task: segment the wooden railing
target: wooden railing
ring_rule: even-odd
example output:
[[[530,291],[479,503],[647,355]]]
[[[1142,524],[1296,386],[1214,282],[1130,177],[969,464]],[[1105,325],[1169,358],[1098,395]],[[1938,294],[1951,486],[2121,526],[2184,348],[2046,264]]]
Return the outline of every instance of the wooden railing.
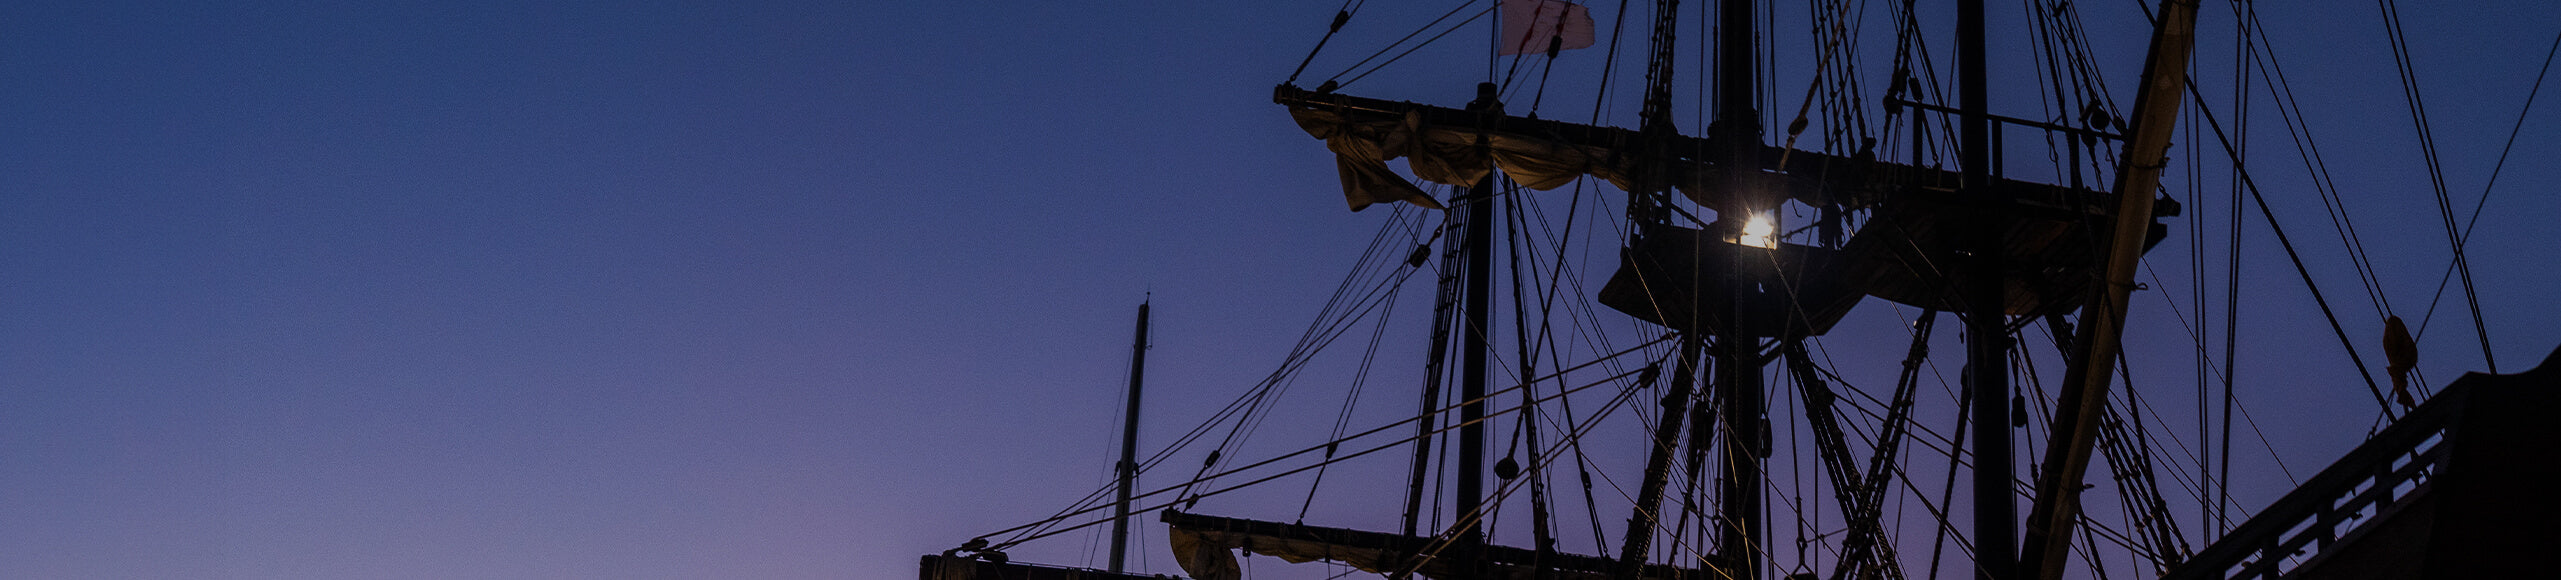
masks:
[[[2275,578],[2296,570],[2326,550],[2353,541],[2428,493],[2447,461],[2471,387],[2460,380],[2391,425],[2163,577],[2167,580],[2217,580]]]

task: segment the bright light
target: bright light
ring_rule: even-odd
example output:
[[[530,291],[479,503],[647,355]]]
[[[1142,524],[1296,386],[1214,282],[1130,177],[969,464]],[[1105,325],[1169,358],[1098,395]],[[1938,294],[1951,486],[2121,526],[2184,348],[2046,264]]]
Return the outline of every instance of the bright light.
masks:
[[[1763,248],[1775,248],[1777,244],[1775,237],[1775,226],[1770,218],[1763,214],[1757,212],[1752,214],[1742,230],[1738,243],[1749,246]]]

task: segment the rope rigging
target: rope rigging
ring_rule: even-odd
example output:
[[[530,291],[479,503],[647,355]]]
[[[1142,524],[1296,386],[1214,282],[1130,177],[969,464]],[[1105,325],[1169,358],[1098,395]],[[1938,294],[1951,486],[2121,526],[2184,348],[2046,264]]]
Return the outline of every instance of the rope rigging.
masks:
[[[1138,467],[1142,473],[1160,463],[1206,434],[1214,427],[1239,414],[1253,415],[1276,385],[1285,386],[1284,379],[1293,376],[1296,370],[1308,362],[1306,355],[1330,343],[1348,329],[1348,324],[1378,305],[1377,295],[1384,289],[1375,286],[1356,302],[1369,305],[1344,311],[1337,308],[1359,281],[1375,275],[1381,265],[1374,259],[1380,256],[1388,234],[1398,229],[1405,214],[1399,207],[1381,228],[1326,306],[1301,339],[1299,344],[1274,372],[1248,391],[1150,457]],[[1061,514],[1100,502],[1112,489],[1105,485],[1062,510]],[[1203,473],[1221,459],[1221,451],[1213,450],[1204,464]],[[1023,539],[1012,539],[999,546],[1019,544]],[[1399,274],[1390,284],[1401,284],[1404,276]],[[1230,431],[1230,444],[1242,429]],[[1060,516],[1054,515],[1042,522],[1054,523]],[[1250,420],[1239,419],[1239,428]]]
[[[2301,112],[2302,108],[2278,59],[2272,42],[2253,5],[2239,5],[2237,19],[2246,22],[2251,35],[2245,55],[2263,85],[2268,88],[2280,120],[2295,144],[2298,155],[2313,178],[2313,188],[2331,222],[2334,232],[2350,258],[2350,264],[2378,317],[2389,317],[2392,311],[2388,299],[2382,292],[2378,273],[2347,210],[2347,205]],[[2210,110],[2199,101],[2198,113],[2214,126],[2227,154],[2233,161],[2236,180],[2254,199],[2259,195],[2254,184],[2248,179],[2239,152],[2231,137],[2222,134]],[[2291,242],[2279,231],[2280,242],[2298,262],[2297,269],[2309,285],[2309,272],[2302,269],[2298,256],[2291,251]],[[2189,85],[2191,95],[2199,92],[2192,81]],[[2331,316],[2335,327],[2335,315],[2325,308],[2325,316]],[[2272,216],[2266,212],[2263,200],[2261,213]],[[2366,374],[2359,363],[2360,374]]]
[[[1144,499],[1167,494],[1176,494],[1174,499],[1131,511],[1138,512],[1159,510],[1294,475],[1402,445],[1417,437],[1408,437],[1386,442],[1358,451],[1319,461],[1241,483],[1197,493],[1190,492],[1195,487],[1226,476],[1239,474],[1305,455],[1322,452],[1328,447],[1378,434],[1420,420],[1409,418],[1380,426],[1333,441],[1326,442],[1249,464],[1195,477],[1185,482],[1137,494],[1133,499]],[[1113,505],[1105,503],[1067,509],[1052,517],[981,535],[981,539],[1006,534],[1018,534],[1013,538],[990,545],[989,550],[998,550],[1018,544],[1109,522],[1104,518],[1060,528],[1052,526],[1068,519],[1109,509]],[[1632,372],[1612,375],[1535,399],[1544,403],[1603,385],[1615,384],[1636,374]],[[1467,404],[1489,400],[1525,388],[1526,383],[1491,392],[1477,400],[1455,402],[1434,412],[1449,412]],[[1559,376],[1596,365],[1600,361],[1636,353],[1641,349],[1630,349],[1551,373],[1540,380]],[[1426,437],[1463,428],[1465,424],[1442,426],[1433,433],[1416,436]],[[1485,421],[1520,410],[1515,407],[1489,412]],[[1649,346],[1671,339],[1667,336],[1645,344]]]
[[[1514,328],[1521,377],[1535,377],[1540,353],[1537,342],[1532,339],[1527,308],[1529,301],[1524,299],[1521,261],[1524,251],[1520,233],[1525,229],[1525,220],[1519,204],[1509,204],[1507,219],[1514,227],[1507,229],[1506,246],[1509,250]],[[1534,546],[1540,551],[1552,551],[1554,542],[1554,531],[1551,524],[1545,477],[1544,462],[1534,461],[1528,467],[1530,497],[1533,519]],[[1530,449],[1540,448],[1535,419],[1540,413],[1534,405],[1535,383],[1525,384],[1521,407],[1523,411],[1514,430],[1515,441],[1523,440]],[[1497,477],[1506,481],[1518,478],[1521,474],[1514,448],[1494,467]],[[1545,333],[1542,320],[1541,336]]]
[[[1317,92],[1329,92],[1357,81],[1389,65],[1420,48],[1442,38],[1491,13],[1496,8],[1490,5],[1459,22],[1377,65],[1347,79],[1342,78],[1390,51],[1419,36],[1475,4],[1479,0],[1464,0],[1448,12],[1392,43],[1367,56],[1328,78],[1319,88]]]
[[[1770,514],[1791,511],[1799,527],[1793,569],[1810,576],[1829,556],[1832,578],[1901,578],[1906,574],[1898,550],[1903,521],[1916,503],[1937,520],[1928,574],[1935,579],[1946,544],[1970,554],[1974,547],[1949,523],[1955,474],[1970,458],[1965,448],[1971,391],[1947,393],[1958,402],[1954,434],[1934,429],[1933,423],[1915,420],[1917,394],[1924,366],[1948,390],[1948,382],[1927,354],[1937,310],[1921,309],[1918,320],[1906,324],[1913,338],[1889,396],[1856,388],[1835,369],[1823,341],[1809,337],[1782,337],[1770,342],[1767,356],[1756,352],[1762,343],[1719,344],[1691,338],[1674,347],[1669,335],[1627,349],[1610,348],[1609,322],[1590,303],[1565,297],[1590,294],[1566,254],[1578,242],[1577,227],[1585,186],[1598,180],[1585,176],[1576,181],[1560,233],[1547,214],[1498,172],[1486,177],[1505,190],[1477,201],[1474,211],[1499,211],[1508,227],[1500,244],[1508,271],[1511,361],[1497,361],[1491,367],[1518,380],[1515,386],[1471,401],[1439,390],[1458,364],[1449,345],[1455,333],[1480,332],[1491,336],[1500,326],[1469,330],[1454,305],[1467,274],[1457,242],[1442,246],[1438,264],[1429,259],[1432,244],[1445,234],[1464,240],[1466,233],[1453,221],[1433,229],[1431,240],[1414,244],[1410,253],[1383,230],[1277,369],[1200,426],[1145,462],[1149,468],[1222,427],[1227,429],[1189,481],[1140,496],[1163,502],[1150,509],[1192,505],[1204,498],[1312,470],[1298,519],[1306,519],[1330,465],[1397,446],[1413,445],[1403,525],[1407,535],[1433,537],[1432,555],[1455,544],[1461,530],[1496,521],[1506,498],[1526,488],[1531,511],[1529,528],[1538,550],[1549,552],[1560,542],[1556,519],[1572,517],[1570,499],[1559,513],[1549,479],[1567,452],[1572,456],[1598,553],[1610,554],[1610,538],[1600,522],[1593,471],[1596,463],[1585,455],[1581,437],[1622,406],[1633,408],[1646,427],[1673,434],[1669,439],[1657,438],[1652,452],[1682,454],[1672,474],[1648,477],[1647,483],[1681,491],[1681,514],[1666,518],[1653,491],[1622,489],[1606,472],[1600,476],[1637,510],[1619,539],[1622,557],[1641,566],[1668,554],[1706,560],[1717,533],[1736,534],[1731,521],[1712,515],[1713,501],[1702,501],[1709,482],[1735,474],[1735,466],[1706,461],[1707,444],[1755,440],[1764,463],[1774,447],[1773,422],[1789,437],[1787,447],[1791,462],[1812,454],[1812,464],[1797,461],[1792,475],[1773,471],[1750,476],[1779,499],[1763,504],[1759,521],[1773,521]],[[2095,437],[2115,482],[2124,526],[2093,521],[2082,513],[2078,552],[2096,576],[2108,577],[2097,551],[2102,540],[2131,550],[2157,571],[2176,563],[2192,551],[2177,531],[2156,471],[2216,508],[2209,517],[2219,523],[2227,520],[2220,511],[2228,503],[2233,415],[2248,416],[2231,395],[2238,317],[2227,313],[2221,372],[2211,372],[2211,317],[2205,307],[2201,240],[2193,249],[2194,321],[2165,293],[2180,327],[2197,343],[2199,370],[2198,442],[2189,456],[2197,460],[2197,472],[2156,465],[2155,451],[2174,457],[2173,451],[2154,449],[2175,443],[2178,453],[2189,449],[2156,411],[2147,420],[2148,405],[2134,391],[2129,363],[2118,359],[2116,372],[2128,389],[2124,402],[2108,400]],[[1912,1],[1888,2],[1896,32],[1893,80],[1887,84],[1884,115],[1871,126],[1858,66],[1858,25],[1866,4],[1846,0],[1817,0],[1808,16],[1816,74],[1808,82],[1777,155],[1794,150],[1802,133],[1821,123],[1818,133],[1825,153],[1837,153],[1854,148],[1863,158],[1875,159],[1880,142],[1891,153],[1905,145],[1897,131],[1910,131],[1909,154],[1915,167],[1926,159],[1932,168],[1957,142],[1953,114],[1941,114],[1934,132],[1917,108],[1911,117],[1903,116],[1901,103],[1945,102]],[[2069,132],[2074,125],[2098,132],[2114,126],[2123,134],[2124,115],[2117,112],[2091,55],[2076,6],[2064,1],[2026,0],[2039,50],[2035,59],[2045,119]],[[1438,277],[1423,395],[1414,418],[1347,436],[1356,406],[1385,339],[1388,320],[1405,281],[1430,267]],[[1373,324],[1323,445],[1236,467],[1235,452],[1273,416],[1278,403],[1316,353],[1366,322]],[[1772,392],[1786,409],[1747,409],[1760,415],[1759,423],[1718,420],[1723,398],[1701,396],[1676,403],[1666,396],[1657,416],[1650,405],[1625,404],[1638,394],[1656,392],[1663,360],[1699,358],[1692,349],[1733,349],[1745,360],[1774,356],[1783,366],[1776,374],[1798,390],[1796,399]],[[1425,525],[1424,488],[1440,493],[1445,487],[1431,478],[1450,472],[1445,467],[1453,444],[1432,444],[1466,426],[1491,429],[1496,437],[1509,437],[1493,470],[1501,482],[1480,509],[1453,514],[1443,523],[1441,497],[1429,499],[1429,525]],[[2217,123],[2214,132],[2235,167],[2229,297],[2238,297],[2240,193],[2247,193],[2256,203],[2388,417],[2393,411],[2270,208],[2242,167],[2247,135],[2229,134]],[[1491,6],[1460,19],[1475,3],[1467,2],[1325,80],[1324,92],[1365,78],[1495,10]],[[1670,130],[1673,27],[1677,20],[1669,10],[1658,10],[1642,111],[1647,130]],[[2083,186],[2084,168],[2092,178],[2113,170],[2116,143],[2068,132],[2059,144],[2051,127],[2046,132],[2047,157],[2076,189]],[[1632,194],[1627,222],[1594,217],[1616,229],[1618,240],[1640,236],[1648,224],[1671,223],[1676,215],[1706,227],[1700,204],[1686,207],[1667,187]],[[2325,167],[2317,170],[2316,188],[2332,211],[2333,223],[2358,263],[2360,280],[2381,312],[2390,312]],[[1544,63],[1526,63],[1537,67],[1535,79],[1521,73],[1529,53],[1515,57],[1503,71],[1498,60],[1488,63],[1489,78],[1500,70],[1498,95],[1517,95],[1520,90],[1531,90],[1526,114],[1535,117],[1554,71],[1555,49]],[[2250,71],[2275,68],[2273,52],[2252,40],[2264,33],[2247,24],[2237,32],[2243,44],[2235,56],[2246,63],[2236,74],[2237,112],[2246,118]],[[999,548],[1084,527],[1070,520],[1102,507],[1096,496],[1043,521],[997,532],[1015,534]],[[1939,449],[1948,459],[1946,487],[1935,504],[1907,467]],[[2222,450],[2211,454],[2211,432],[2205,428],[2208,378],[2222,379],[2224,391]],[[1367,0],[1346,0],[1315,47],[1288,77],[1294,83]],[[2035,382],[2039,360],[2013,345],[2008,363],[2029,380],[2012,395],[2022,405],[2032,393],[2038,399],[2047,398],[2042,385]],[[2309,142],[2308,131],[2294,131],[2300,108],[2291,104],[2291,90],[2274,90],[2283,80],[2280,74],[2258,74],[2299,144]],[[1590,417],[1578,417],[1568,395],[1604,384],[1619,386],[1619,393]],[[2462,262],[2462,245],[2472,226],[2456,229],[2440,176],[2438,193],[2457,262],[2447,276],[2463,272],[2469,292],[2468,268]],[[1448,421],[1440,415],[1499,396],[1519,399],[1476,421]],[[1619,37],[1613,29],[1609,56],[1600,67],[1601,89],[1592,114],[1595,124],[1608,112],[1610,85]],[[1414,424],[1412,435],[1358,451],[1339,447],[1366,436]],[[1221,478],[1243,478],[1278,461],[1317,456],[1307,465],[1224,486]],[[1815,231],[1817,225],[1783,232],[1773,237],[1792,243],[1819,236],[1822,246],[1838,249],[1834,234]],[[1777,292],[1799,316],[1804,312],[1795,276],[1776,279]],[[1587,367],[1605,368],[1610,376],[1599,381],[1569,381],[1564,373]],[[1750,547],[1773,569],[1786,569],[1759,537]],[[1542,367],[1567,366],[1574,356],[1601,352],[1615,352],[1557,371],[1542,371]],[[1706,371],[1704,361],[1675,370],[1691,381]],[[1389,228],[1420,229],[1421,220],[1392,217]],[[1641,370],[1626,368],[1622,355],[1655,360]],[[1639,213],[1637,198],[1655,196],[1661,207]],[[1826,512],[1824,502],[1807,495],[1834,492],[1836,511]],[[2223,459],[2221,477],[2208,477],[2207,459]],[[2021,316],[2009,329],[2015,333],[2039,321]],[[2060,315],[2043,320],[2053,330],[2069,327]],[[2215,123],[2199,96],[2194,107],[2209,123]],[[1585,238],[1604,237],[1599,227],[1586,228]],[[1935,264],[1914,264],[1914,271],[1939,271]],[[2305,153],[2307,166],[2318,166],[2317,153]],[[1519,203],[1481,205],[1497,197]],[[1581,241],[1587,254],[1600,244]],[[2204,207],[2192,192],[2189,207]],[[1625,1],[1616,21],[1624,28]],[[1553,393],[1538,384],[1554,379]],[[1866,444],[1867,456],[1858,456],[1856,447]],[[1519,519],[1504,523],[1518,531]],[[1905,444],[1921,446],[1906,455]],[[2421,109],[2412,90],[2413,111]],[[2555,53],[2561,53],[2561,39],[2555,39]],[[2154,287],[2165,287],[2152,272]],[[2051,424],[2052,418],[2039,416],[2039,423]],[[2203,224],[2201,211],[2191,223]],[[2024,422],[2030,414],[2013,412]],[[2530,109],[2535,93],[2526,97]]]
[[[2385,398],[2355,348],[2354,343],[2348,336],[2312,278],[2299,253],[2285,233],[2254,182],[2236,158],[2234,166],[2235,175],[2240,176],[2260,212],[2285,251],[2339,340],[2353,364],[2387,417],[2394,415],[2389,402]],[[2198,111],[2224,146],[2227,155],[2234,152],[2229,138],[2209,108],[2203,106],[2201,94],[2195,96],[2200,102]],[[2197,92],[2196,85],[2192,81],[2186,85],[2191,94]]]
[[[1372,286],[1351,303],[1360,307],[1338,310],[1358,280],[1366,279],[1364,272],[1393,268],[1396,262],[1379,260],[1393,255],[1384,251],[1386,234],[1396,229],[1392,221],[1373,240],[1353,271],[1321,310],[1317,321],[1313,323],[1281,365],[1250,395],[1242,413],[1227,435],[1205,460],[1199,473],[1207,473],[1221,464],[1225,452],[1233,449],[1260,426],[1272,408],[1269,404],[1294,383],[1298,371],[1311,361],[1310,356],[1350,330],[1350,323],[1381,307],[1417,268],[1411,267],[1398,268],[1393,278]]]
[[[1328,436],[1330,440],[1340,440],[1348,427],[1352,413],[1359,400],[1378,350],[1385,335],[1397,292],[1401,289],[1400,285],[1389,290],[1383,299],[1377,322],[1351,381],[1343,404],[1337,413],[1334,424]],[[1310,482],[1307,498],[1302,505],[1298,518],[1303,521],[1308,510],[1313,506],[1317,490],[1321,485],[1327,470],[1320,468]],[[1330,443],[1325,450],[1325,459],[1331,459],[1336,451],[1336,445]]]
[[[1351,19],[1354,14],[1367,0],[1347,0],[1331,20],[1327,31],[1311,49],[1308,54],[1284,82],[1284,84],[1294,83],[1312,62],[1315,56],[1321,52],[1324,47]]]
[[[2550,69],[2556,55],[2561,55],[2561,36],[2556,36],[2553,47],[2549,49],[2514,123],[2471,214],[2456,242],[2458,253],[2471,239],[2472,231],[2482,216],[2491,192],[2499,177],[2543,83]],[[2459,264],[2450,262],[2430,300],[2428,307],[2415,334],[2423,337],[2437,305]]]
[[[2497,368],[2474,286],[2468,259],[2462,243],[2462,234],[2458,226],[2418,80],[2395,0],[2378,0],[2404,93],[2418,137],[2422,154],[2456,269],[2489,372],[2496,374]]]
[[[1456,322],[1458,298],[1461,286],[1462,250],[1460,244],[1444,244],[1440,263],[1446,265],[1441,269],[1435,296],[1435,311],[1421,397],[1418,429],[1425,433],[1433,432],[1431,425],[1435,418],[1429,411],[1438,407],[1448,342]],[[1409,473],[1409,486],[1402,517],[1404,534],[1410,536],[1418,533],[1426,475],[1432,463],[1431,439],[1419,436],[1414,440],[1416,446]],[[1455,220],[1444,220],[1443,232],[1462,227]],[[1424,251],[1418,247],[1417,258]],[[1465,240],[1465,235],[1453,236]]]

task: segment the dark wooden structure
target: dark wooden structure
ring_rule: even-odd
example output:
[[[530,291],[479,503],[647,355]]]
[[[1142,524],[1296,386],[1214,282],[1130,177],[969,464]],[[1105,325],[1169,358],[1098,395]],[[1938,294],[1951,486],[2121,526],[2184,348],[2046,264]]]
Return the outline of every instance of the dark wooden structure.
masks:
[[[2561,409],[2561,350],[2556,350],[2534,370],[2512,375],[2467,374],[2165,576],[2167,580],[2279,579],[2334,580],[2421,578],[2553,578],[2552,550],[2561,542],[2561,497],[2554,486],[2561,481],[2561,423],[2551,417]]]
[[[1850,262],[1840,250],[1782,243],[1773,248],[1741,247],[1697,229],[1664,226],[1622,253],[1622,264],[1598,294],[1599,303],[1639,319],[1682,331],[1721,333],[1736,325],[1731,319],[1739,312],[1742,327],[1759,330],[1761,335],[1800,337],[1824,334],[1863,297],[1859,289],[1844,282]],[[1740,307],[1731,312],[1703,306],[1739,302]]]
[[[1432,579],[1467,578],[1578,580],[1605,580],[1613,577],[1617,562],[1608,558],[1487,544],[1475,546],[1476,571],[1461,571],[1466,559],[1453,554],[1454,538],[1417,536],[1193,514],[1167,510],[1161,516],[1179,543],[1196,542],[1218,557],[1228,557],[1228,550],[1239,549],[1292,562],[1330,560],[1382,575],[1410,574]],[[1702,556],[1710,562],[1707,568],[1685,568],[1654,564],[1645,565],[1635,578],[1642,580],[1706,579],[1728,577],[1719,557]],[[1178,549],[1177,558],[1189,557]],[[1215,563],[1203,569],[1222,568]]]
[[[919,580],[1160,580],[1170,577],[1120,573],[1098,570],[1016,563],[951,554],[937,554],[922,556]]]

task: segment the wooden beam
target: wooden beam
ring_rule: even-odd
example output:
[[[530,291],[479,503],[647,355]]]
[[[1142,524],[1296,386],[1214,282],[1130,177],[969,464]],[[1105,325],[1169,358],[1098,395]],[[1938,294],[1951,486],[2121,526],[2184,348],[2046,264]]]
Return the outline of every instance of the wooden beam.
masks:
[[[2115,220],[2101,282],[2085,307],[2057,407],[2043,465],[2021,544],[2019,569],[2026,577],[2052,580],[2060,577],[2079,510],[2079,497],[2122,336],[2128,301],[2166,154],[2175,127],[2193,43],[2197,4],[2196,0],[2164,0],[2131,119],[2133,124],[2118,173]]]

